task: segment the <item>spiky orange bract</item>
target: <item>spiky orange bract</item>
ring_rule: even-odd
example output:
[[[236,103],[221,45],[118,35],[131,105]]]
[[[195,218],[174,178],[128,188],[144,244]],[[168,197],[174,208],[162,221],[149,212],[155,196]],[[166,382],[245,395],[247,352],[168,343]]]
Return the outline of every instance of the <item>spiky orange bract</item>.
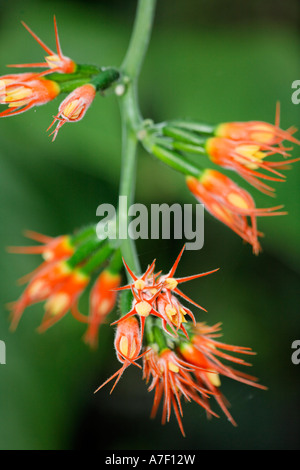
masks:
[[[167,275],[157,274],[154,273],[155,265],[155,259],[142,276],[138,277],[132,272],[124,260],[125,267],[134,282],[118,289],[119,290],[131,290],[134,298],[132,309],[122,317],[111,324],[117,324],[132,316],[136,315],[140,318],[142,334],[143,335],[146,319],[150,315],[161,319],[163,328],[169,335],[177,335],[178,330],[182,330],[185,335],[187,334],[184,325],[186,321],[185,316],[190,316],[195,323],[195,319],[193,313],[186,307],[182,305],[176,295],[180,296],[192,304],[204,310],[203,308],[179,290],[178,285],[187,281],[202,277],[217,271],[215,270],[182,278],[175,278],[174,275],[183,252],[184,247]]]
[[[274,195],[275,190],[267,184],[260,180],[279,181],[284,181],[285,176],[276,170],[284,170],[289,168],[289,164],[300,160],[298,158],[285,160],[277,162],[265,160],[271,155],[279,154],[285,158],[289,156],[288,152],[293,149],[284,147],[283,142],[288,141],[300,146],[300,141],[293,136],[297,129],[292,128],[286,131],[282,130],[279,126],[280,116],[280,110],[278,104],[276,114],[275,125],[259,121],[222,123],[216,128],[214,137],[208,139],[206,145],[207,152],[213,162],[218,165],[224,168],[236,171],[249,183],[265,194],[272,196]],[[261,173],[264,169],[268,173]]]
[[[115,305],[117,296],[117,291],[113,290],[121,284],[121,274],[110,273],[109,269],[105,269],[100,274],[94,284],[90,294],[90,301],[89,312],[88,327],[83,340],[93,348],[96,348],[98,343],[98,333],[100,325],[104,322],[110,312],[111,312]]]
[[[205,323],[197,323],[192,329],[189,342],[183,341],[178,347],[178,352],[183,359],[187,361],[190,365],[198,367],[193,372],[197,384],[209,390],[231,423],[237,425],[228,410],[229,404],[223,395],[220,390],[221,383],[220,376],[227,377],[254,387],[266,390],[266,387],[257,383],[258,379],[254,377],[234,369],[230,366],[224,364],[220,361],[223,360],[240,365],[247,366],[252,365],[240,358],[236,357],[228,353],[234,353],[246,355],[255,355],[251,348],[236,346],[223,343],[215,339],[220,336],[221,324],[216,324],[210,327]]]
[[[22,24],[32,36],[45,51],[48,54],[45,58],[46,63],[36,63],[14,64],[8,65],[9,67],[22,68],[41,67],[50,69],[44,74],[56,72],[61,73],[71,73],[75,72],[76,68],[76,63],[71,59],[63,55],[62,50],[60,44],[56,19],[54,15],[54,24],[55,36],[57,52],[55,52],[48,47],[29,27],[26,23],[22,21]]]
[[[195,402],[205,410],[208,417],[219,417],[211,408],[211,398],[214,398],[231,423],[236,424],[228,410],[229,404],[220,390],[220,377],[224,376],[257,388],[266,389],[263,385],[258,384],[256,378],[237,370],[223,363],[227,361],[242,366],[252,365],[233,354],[251,355],[255,354],[250,348],[230,345],[221,342],[217,339],[220,335],[220,323],[211,327],[195,320],[193,313],[182,306],[176,294],[199,307],[194,301],[183,294],[178,288],[179,284],[211,273],[216,271],[179,278],[175,274],[184,249],[183,248],[168,273],[155,272],[155,259],[142,276],[137,276],[123,260],[132,282],[115,290],[120,291],[130,291],[132,295],[132,309],[112,324],[117,324],[115,339],[115,346],[118,359],[123,365],[95,391],[99,390],[106,384],[115,379],[112,391],[120,379],[125,369],[132,363],[139,367],[137,360],[143,357],[143,377],[148,386],[148,391],[154,391],[154,401],[150,417],[154,417],[162,404],[162,425],[170,419],[173,410],[182,434],[185,435],[182,420],[183,415],[182,400]],[[186,321],[185,314],[190,316],[192,321]]]
[[[54,141],[60,128],[67,122],[76,122],[81,120],[84,116],[86,112],[91,105],[96,95],[96,89],[94,85],[90,84],[86,84],[77,88],[66,97],[60,105],[58,115],[54,119],[50,126],[49,125],[48,131],[58,120],[58,123],[54,131],[50,135],[54,134],[53,141]]]
[[[240,187],[233,181],[223,174],[215,170],[205,170],[202,176],[198,179],[194,177],[186,177],[187,185],[189,189],[199,202],[203,203],[206,210],[212,215],[230,228],[253,247],[253,253],[258,254],[261,249],[258,239],[262,235],[257,229],[257,222],[256,218],[259,216],[283,215],[287,213],[283,212],[276,212],[284,206],[279,206],[262,209],[255,208],[255,203],[251,195],[244,189]]]
[[[185,437],[182,421],[183,412],[181,402],[183,396],[185,400],[194,401],[206,410],[208,414],[217,416],[210,408],[207,400],[211,393],[207,388],[199,385],[193,377],[191,373],[195,371],[195,367],[179,357],[177,353],[167,348],[157,353],[152,347],[144,356],[143,361],[143,376],[147,383],[149,383],[148,391],[155,390],[153,407],[151,413],[151,417],[155,417],[159,406],[162,400],[162,424],[165,424],[170,418],[172,409],[173,409],[181,432]]]

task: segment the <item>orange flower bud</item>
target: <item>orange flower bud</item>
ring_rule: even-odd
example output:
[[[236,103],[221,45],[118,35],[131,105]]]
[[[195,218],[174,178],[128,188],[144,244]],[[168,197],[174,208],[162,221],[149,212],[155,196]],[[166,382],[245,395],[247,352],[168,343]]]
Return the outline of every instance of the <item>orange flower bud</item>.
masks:
[[[263,209],[256,209],[254,200],[248,192],[240,187],[228,177],[217,171],[213,170],[205,170],[201,178],[187,177],[187,186],[194,195],[205,207],[208,212],[229,227],[242,238],[247,242],[252,245],[254,253],[258,254],[260,250],[260,245],[257,238],[262,235],[257,230],[256,216],[284,215],[284,212],[274,212],[283,206],[279,206]]]
[[[121,284],[121,275],[112,273],[106,268],[98,277],[90,293],[90,310],[88,328],[84,337],[85,342],[89,344],[91,347],[96,348],[98,341],[98,333],[100,325],[104,322],[108,314],[111,312],[115,305],[117,296],[117,290],[113,290]]]
[[[280,182],[284,181],[285,176],[277,170],[282,170],[287,169],[289,164],[300,160],[298,159],[287,159],[283,161],[275,162],[265,161],[267,157],[276,153],[280,154],[285,157],[289,155],[283,147],[276,147],[259,141],[247,140],[235,140],[223,137],[214,137],[208,139],[206,143],[206,150],[212,162],[226,169],[235,171],[241,176],[250,184],[262,192],[268,195],[273,195],[274,189],[260,180],[276,181]],[[271,138],[266,136],[260,136],[260,140]],[[262,173],[261,170],[266,170],[268,174]]]
[[[138,357],[141,347],[141,337],[139,323],[136,317],[131,317],[123,321],[118,324],[115,337],[115,341],[114,343],[118,358],[121,363],[127,361],[132,362]]]
[[[76,305],[79,297],[83,291],[88,286],[89,278],[86,274],[81,273],[79,269],[76,269],[71,272],[69,277],[49,295],[45,304],[45,308],[46,312],[38,331],[43,332],[63,317],[70,309]]]
[[[87,84],[81,86],[77,88],[67,96],[59,106],[59,112],[49,127],[48,130],[53,126],[56,121],[59,121],[54,131],[50,135],[54,134],[53,141],[54,141],[60,128],[67,122],[76,122],[82,119],[95,98],[96,92],[96,88],[91,84]]]
[[[12,77],[18,77],[16,78],[5,78],[0,81],[0,104],[7,104],[9,108],[0,113],[0,117],[6,117],[25,112],[35,106],[43,105],[54,99],[59,94],[60,90],[59,86],[56,82],[39,77],[37,74],[20,74],[20,76],[9,76]]]
[[[11,329],[14,330],[17,326],[24,311],[27,307],[35,303],[44,301],[44,300],[48,299],[58,286],[68,279],[72,271],[64,261],[56,261],[52,263],[48,263],[34,275],[19,300],[12,304],[11,323]]]

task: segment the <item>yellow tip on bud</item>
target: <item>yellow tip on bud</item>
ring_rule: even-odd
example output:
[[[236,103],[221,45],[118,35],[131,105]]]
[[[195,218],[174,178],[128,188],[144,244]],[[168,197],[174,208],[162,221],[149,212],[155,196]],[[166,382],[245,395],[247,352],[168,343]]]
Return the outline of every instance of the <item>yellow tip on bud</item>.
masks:
[[[67,104],[65,108],[63,110],[63,115],[69,119],[74,120],[76,120],[79,116],[82,110],[82,105],[80,106],[77,105],[81,102],[80,101],[79,99],[74,99],[74,100]]]
[[[172,317],[177,314],[177,312],[175,308],[170,304],[167,304],[166,309],[165,307],[165,312],[169,319],[172,320]]]
[[[218,373],[208,372],[207,375],[207,377],[211,384],[216,387],[220,387],[221,386],[221,382],[220,377]]]
[[[43,296],[49,295],[51,291],[51,290],[48,284],[43,280],[36,279],[36,280],[32,282],[32,283],[28,289],[28,293],[31,298],[35,298],[36,295]]]
[[[57,54],[53,54],[53,55],[45,57],[45,59],[47,63],[50,68],[55,68],[57,67],[57,63],[60,62],[61,59],[60,58]]]
[[[138,290],[142,290],[144,289],[146,285],[145,281],[141,279],[137,279],[134,284],[134,288]]]
[[[42,254],[42,258],[46,261],[50,261],[54,258],[54,254],[53,251],[49,250],[47,250]]]
[[[142,302],[137,303],[135,307],[137,314],[143,317],[147,317],[150,313],[152,309],[152,307],[149,303],[145,301],[140,301]]]
[[[275,135],[275,133],[272,127],[268,124],[265,124],[261,123],[252,131],[251,136],[251,138],[255,141],[262,143],[268,144],[269,143],[274,139]]]
[[[232,192],[227,197],[228,202],[234,206],[240,209],[245,209],[245,210],[249,209],[249,206],[247,201],[239,194]]]
[[[9,103],[10,106],[18,106],[18,107],[28,103],[28,98],[29,100],[32,96],[32,91],[30,88],[22,86],[15,86],[17,87],[13,87],[10,89],[6,90],[4,98],[3,97],[1,101],[4,103]]]
[[[169,361],[168,364],[168,369],[173,372],[176,373],[180,372],[179,371],[179,367],[175,364],[173,362]]]
[[[258,167],[255,163],[255,161],[261,161],[265,156],[264,152],[260,152],[260,146],[258,145],[247,144],[245,145],[241,145],[236,148],[236,151],[238,155],[241,159],[241,161],[244,165],[250,169],[257,169]],[[246,161],[245,163],[244,159],[245,157]],[[249,163],[249,160],[253,160],[252,162],[250,161]]]
[[[165,285],[168,289],[173,290],[177,287],[178,283],[176,279],[172,278],[167,278],[165,281]]]
[[[133,339],[131,346],[131,350],[129,351],[128,339],[126,336],[122,336],[120,340],[119,346],[121,354],[125,356],[123,357],[127,357],[132,358],[134,355],[136,351],[136,343]]]
[[[53,316],[58,315],[64,311],[67,306],[68,306],[70,301],[69,297],[70,296],[65,293],[60,293],[50,298],[47,303],[46,301],[45,307],[46,311],[49,311]]]
[[[109,300],[105,299],[100,302],[97,310],[97,314],[100,316],[102,316],[107,314],[110,307],[110,304]]]

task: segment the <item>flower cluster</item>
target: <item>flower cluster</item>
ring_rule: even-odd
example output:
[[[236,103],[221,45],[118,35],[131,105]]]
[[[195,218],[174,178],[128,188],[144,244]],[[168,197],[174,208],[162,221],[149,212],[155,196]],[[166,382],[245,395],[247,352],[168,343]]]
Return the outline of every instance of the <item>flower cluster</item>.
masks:
[[[83,229],[75,234],[50,237],[31,231],[25,233],[27,237],[40,243],[35,246],[9,247],[11,253],[42,255],[43,263],[36,269],[19,280],[22,285],[26,281],[27,286],[17,301],[10,304],[11,314],[11,329],[16,330],[25,309],[36,303],[44,302],[45,313],[38,330],[41,334],[57,323],[69,312],[87,327],[82,339],[91,347],[97,348],[99,329],[115,306],[120,292],[120,318],[110,324],[116,325],[114,346],[121,367],[99,387],[97,391],[114,379],[113,390],[127,368],[132,364],[143,370],[143,376],[150,391],[154,390],[154,401],[151,416],[155,416],[162,402],[162,423],[169,421],[173,409],[183,436],[182,413],[182,398],[193,401],[206,410],[208,416],[218,416],[210,407],[210,399],[214,398],[230,421],[235,424],[223,395],[220,391],[220,376],[225,376],[252,386],[264,389],[254,378],[223,364],[221,359],[241,365],[251,365],[242,360],[227,353],[254,354],[251,349],[223,344],[215,339],[219,335],[220,324],[210,327],[203,323],[197,322],[192,310],[185,305],[184,301],[202,310],[206,310],[183,293],[179,287],[183,283],[215,273],[219,269],[184,277],[177,277],[176,272],[184,247],[167,274],[155,271],[155,259],[148,267],[142,276],[136,276],[121,256],[119,250],[111,247],[107,241],[97,239],[95,225]],[[89,294],[89,315],[82,314],[78,307],[79,300],[90,284],[92,284]],[[124,264],[131,283],[121,286],[121,269]],[[138,361],[142,358],[142,366]]]
[[[117,358],[123,365],[97,389],[95,393],[108,383],[115,379],[112,392],[126,368],[132,364],[141,367],[136,361],[141,358],[143,362],[143,377],[148,385],[148,391],[154,390],[154,401],[151,416],[155,416],[161,402],[162,404],[162,424],[169,420],[173,409],[181,431],[184,436],[182,421],[182,399],[193,401],[206,410],[208,416],[218,416],[211,408],[209,399],[214,398],[232,424],[236,424],[228,410],[228,404],[220,389],[221,383],[220,376],[224,376],[264,390],[265,387],[257,383],[257,379],[223,364],[220,359],[224,359],[233,363],[246,366],[251,364],[227,352],[249,355],[254,355],[250,348],[228,345],[214,339],[220,335],[220,323],[211,327],[196,321],[194,314],[181,302],[180,297],[203,310],[203,308],[179,290],[178,285],[187,281],[205,276],[218,270],[180,278],[174,277],[180,259],[182,255],[182,250],[167,275],[155,271],[155,260],[141,277],[136,276],[123,259],[127,271],[132,280],[130,284],[115,289],[131,295],[131,301],[127,312],[111,325],[117,325],[115,336],[115,346]]]
[[[283,215],[287,213],[279,210],[284,206],[278,206],[262,209],[256,208],[255,203],[251,195],[244,189],[239,186],[227,176],[215,170],[207,169],[199,179],[191,176],[186,178],[188,188],[200,203],[203,203],[208,212],[228,226],[244,240],[252,245],[254,254],[258,254],[261,249],[258,238],[263,235],[257,231],[257,217],[263,216]]]
[[[53,100],[62,93],[69,93],[60,105],[58,113],[48,130],[58,121],[56,129],[52,132],[54,141],[61,126],[67,122],[76,122],[82,119],[94,100],[97,91],[105,89],[119,78],[119,73],[113,69],[102,69],[98,67],[78,64],[68,57],[64,56],[60,44],[56,20],[54,16],[54,26],[57,52],[53,52],[23,21],[22,24],[44,50],[47,54],[44,62],[7,65],[8,67],[19,68],[46,68],[41,72],[34,72],[4,75],[0,77],[0,103],[9,107],[0,113],[0,117],[7,117],[25,112],[36,106],[44,105]]]
[[[300,158],[289,158],[292,148],[284,145],[285,141],[299,146],[300,142],[294,137],[295,127],[284,131],[280,127],[280,109],[277,105],[275,124],[258,121],[221,123],[216,126],[186,121],[174,121],[157,124],[144,120],[138,131],[138,136],[147,151],[185,175],[188,188],[200,203],[203,203],[209,213],[229,227],[245,241],[251,245],[256,255],[261,251],[259,239],[263,234],[257,228],[257,217],[287,214],[281,205],[258,209],[251,194],[223,173],[223,169],[235,172],[249,184],[266,195],[275,197],[275,189],[270,186],[271,182],[283,182],[286,178],[283,172]],[[44,105],[64,93],[69,93],[59,106],[58,112],[47,130],[56,125],[50,135],[56,139],[59,130],[64,124],[80,121],[85,115],[95,98],[97,91],[103,91],[120,83],[122,90],[126,88],[126,76],[123,81],[121,72],[113,68],[91,66],[78,64],[62,53],[58,33],[56,20],[54,16],[54,26],[57,52],[52,51],[24,22],[24,26],[47,54],[44,62],[10,65],[10,67],[37,67],[47,69],[38,73],[32,72],[0,76],[0,103],[9,107],[0,113],[0,117],[6,117],[22,113],[36,106]],[[216,168],[203,167],[189,160],[189,155],[197,155],[202,164],[204,154]],[[281,157],[280,161],[269,161],[269,157],[277,154]]]
[[[254,253],[258,254],[261,250],[259,239],[263,234],[257,230],[257,217],[287,214],[281,205],[265,208],[257,208],[251,194],[222,172],[222,169],[235,172],[249,184],[261,192],[269,196],[275,197],[275,189],[268,183],[286,181],[283,171],[289,169],[291,164],[300,160],[300,158],[289,158],[292,148],[284,146],[284,141],[300,146],[300,141],[293,136],[297,129],[292,128],[285,131],[280,128],[279,105],[277,105],[275,125],[259,121],[223,123],[216,126],[211,126],[194,122],[176,121],[150,126],[143,141],[146,148],[162,161],[185,174],[188,188],[191,192],[210,214],[229,227],[245,241],[251,245]],[[203,168],[188,159],[189,155],[196,155],[197,159],[203,161],[203,156],[207,156],[210,162],[214,164],[214,168]],[[268,157],[276,154],[280,155],[281,161],[269,161]]]
[[[18,300],[8,305],[11,311],[11,331],[16,329],[25,309],[36,303],[44,302],[45,312],[43,319],[38,329],[39,332],[44,332],[61,319],[70,311],[75,318],[88,326],[83,338],[85,342],[94,348],[98,345],[98,329],[115,306],[117,293],[113,290],[121,284],[121,271],[122,263],[119,251],[115,251],[106,243],[97,239],[95,229],[91,227],[83,230],[73,236],[66,235],[53,238],[33,232],[26,232],[27,237],[42,243],[36,246],[10,247],[9,251],[14,253],[35,254],[41,254],[44,260],[38,268],[21,279],[20,283],[28,282],[27,286]],[[94,282],[89,294],[89,316],[81,314],[78,308],[79,299],[91,282]]]
[[[210,326],[197,320],[193,311],[195,307],[201,310],[205,309],[181,291],[180,284],[215,273],[218,269],[184,277],[177,277],[176,273],[184,247],[167,274],[157,272],[155,259],[141,276],[130,268],[126,259],[122,258],[123,241],[98,240],[95,225],[75,233],[52,238],[33,232],[27,232],[26,236],[40,243],[36,246],[8,248],[13,253],[41,254],[44,260],[37,269],[20,279],[20,283],[28,283],[19,299],[9,305],[11,312],[11,330],[16,329],[25,310],[33,304],[44,302],[45,313],[37,331],[44,332],[70,313],[86,327],[83,339],[87,345],[95,349],[98,344],[99,329],[115,306],[119,295],[120,300],[119,317],[111,323],[115,328],[114,348],[121,367],[95,391],[114,380],[113,390],[127,368],[132,364],[141,370],[149,392],[154,391],[154,400],[151,414],[153,418],[162,405],[162,423],[169,421],[173,411],[184,436],[182,401],[193,401],[206,411],[207,417],[218,416],[210,404],[215,401],[231,423],[236,424],[229,410],[229,404],[221,391],[221,380],[226,377],[253,387],[265,389],[254,377],[236,369],[231,365],[250,366],[242,357],[255,355],[250,348],[225,344],[218,339],[221,335],[221,323]],[[83,118],[98,93],[115,87],[115,94],[120,97],[124,95],[122,114],[125,146],[130,134],[130,153],[139,140],[148,152],[185,176],[188,189],[210,214],[227,226],[252,247],[256,255],[261,249],[259,238],[263,235],[257,228],[257,217],[284,215],[283,205],[275,205],[265,208],[257,208],[252,195],[223,172],[234,172],[248,184],[268,196],[276,196],[272,183],[285,181],[284,171],[300,158],[291,158],[291,144],[300,145],[300,141],[294,137],[295,129],[281,130],[278,106],[274,125],[259,121],[221,123],[216,126],[186,121],[173,121],[156,124],[149,120],[141,118],[135,92],[136,78],[129,75],[128,55],[120,69],[79,64],[63,54],[54,17],[56,52],[51,49],[23,22],[26,29],[46,53],[44,62],[8,65],[13,68],[46,69],[42,71],[8,74],[0,77],[0,103],[8,108],[0,113],[0,117],[14,116],[51,101],[66,93],[48,129],[55,140],[60,129],[65,123],[78,122]],[[126,152],[121,185],[129,193],[132,176]],[[79,303],[83,295],[89,288],[89,311],[87,315],[81,313]],[[125,266],[128,283],[122,286],[121,270]],[[137,27],[138,34],[149,29]],[[279,155],[279,160],[272,159],[274,155]]]

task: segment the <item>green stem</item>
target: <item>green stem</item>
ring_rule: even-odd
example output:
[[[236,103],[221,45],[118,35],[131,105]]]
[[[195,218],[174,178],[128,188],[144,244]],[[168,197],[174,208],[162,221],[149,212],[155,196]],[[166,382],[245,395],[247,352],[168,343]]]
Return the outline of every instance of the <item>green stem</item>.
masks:
[[[89,275],[95,270],[99,268],[99,266],[103,264],[114,251],[112,247],[108,244],[102,246],[96,253],[89,258],[85,265],[80,268],[81,272],[87,275]]]
[[[96,249],[100,247],[103,242],[104,241],[98,242],[100,241],[96,238],[89,240],[81,245],[75,252],[67,261],[67,264],[73,269],[79,264],[90,256]]]
[[[198,178],[203,174],[203,169],[199,167],[192,162],[182,156],[182,155],[163,147],[154,144],[151,148],[151,153],[163,162],[175,170],[187,176],[193,176]]]
[[[155,10],[156,0],[139,0],[137,10],[133,31],[128,49],[123,63],[122,68],[131,79],[137,79],[147,50],[151,34],[154,14]]]
[[[177,120],[175,121],[170,121],[169,124],[172,125],[185,129],[203,134],[213,135],[216,127],[211,125],[199,123],[198,122],[184,121]]]
[[[133,31],[129,46],[121,68],[121,72],[127,83],[126,91],[120,98],[120,106],[122,122],[122,164],[119,196],[126,196],[128,206],[132,204],[134,200],[136,173],[136,162],[137,146],[138,142],[137,135],[138,130],[142,127],[142,117],[139,109],[137,95],[137,84],[140,71],[150,38],[155,8],[156,0],[139,0],[137,10]],[[123,257],[136,275],[141,275],[141,270],[135,246],[133,240],[129,239],[127,234],[126,239],[122,240],[120,246]],[[118,212],[119,226],[126,226],[127,214],[120,211]]]
[[[127,207],[133,203],[135,190],[136,160],[136,154],[137,140],[135,135],[126,123],[123,122],[122,162],[119,196],[127,196]],[[127,263],[137,276],[140,275],[141,271],[135,244],[133,240],[129,238],[128,232],[127,219],[127,213],[119,208],[118,215],[118,221],[119,227],[127,227],[127,232],[121,242],[120,247],[122,255]]]

